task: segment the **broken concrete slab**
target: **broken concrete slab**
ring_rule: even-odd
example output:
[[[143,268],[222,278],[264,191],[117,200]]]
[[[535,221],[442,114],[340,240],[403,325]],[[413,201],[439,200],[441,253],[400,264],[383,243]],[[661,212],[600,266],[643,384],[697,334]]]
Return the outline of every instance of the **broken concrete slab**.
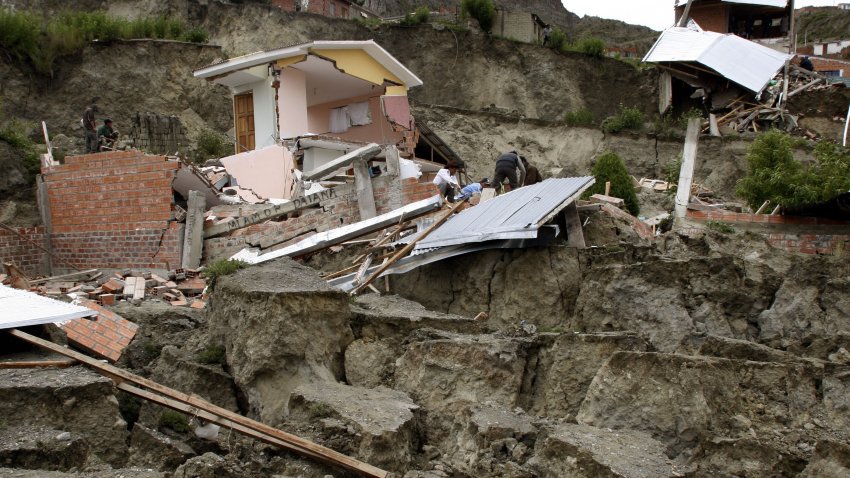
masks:
[[[530,465],[542,476],[564,476],[588,478],[604,476],[630,478],[682,476],[665,454],[665,446],[645,433],[627,430],[607,430],[579,424],[565,424],[555,428],[543,439],[538,441],[537,452]]]
[[[215,293],[211,299],[209,320],[210,340],[225,346],[227,360],[235,381],[245,394],[251,408],[265,421],[277,421],[285,413],[290,393],[302,383],[319,380],[335,381],[343,378],[343,350],[354,338],[348,323],[350,312],[348,295],[330,286],[318,276],[317,272],[287,258],[248,268],[218,279]]]
[[[121,467],[126,462],[127,434],[126,423],[120,415],[112,381],[80,366],[61,369],[48,368],[32,369],[0,369],[0,414],[7,424],[19,423],[34,427],[53,428],[71,433],[72,438],[80,435],[88,444],[93,455],[113,466]]]
[[[355,456],[374,465],[398,471],[407,469],[419,445],[419,437],[417,412],[419,408],[407,394],[385,388],[369,389],[330,382],[316,382],[301,385],[293,391],[289,403],[289,420],[317,425],[322,429],[319,433],[327,434],[326,439],[337,441],[342,448],[334,447],[338,451]]]

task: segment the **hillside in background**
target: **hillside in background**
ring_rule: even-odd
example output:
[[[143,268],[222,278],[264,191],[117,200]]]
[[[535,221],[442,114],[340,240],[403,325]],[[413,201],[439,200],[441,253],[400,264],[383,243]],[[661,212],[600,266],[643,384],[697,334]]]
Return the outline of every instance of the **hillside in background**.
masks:
[[[823,41],[846,39],[850,36],[850,10],[841,10],[837,8],[829,7],[815,8],[805,11],[798,11],[796,19],[796,29],[798,33],[798,44],[803,45],[804,42]]]

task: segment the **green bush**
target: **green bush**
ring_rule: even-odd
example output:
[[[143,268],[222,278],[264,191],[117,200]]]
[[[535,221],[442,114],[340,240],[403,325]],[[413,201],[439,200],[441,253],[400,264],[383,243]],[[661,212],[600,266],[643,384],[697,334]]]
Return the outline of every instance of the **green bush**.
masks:
[[[643,113],[636,107],[626,107],[620,104],[620,110],[616,115],[606,118],[601,125],[602,131],[606,133],[617,133],[626,130],[638,130],[642,128],[645,120]]]
[[[215,344],[210,344],[199,353],[196,358],[199,363],[208,364],[219,364],[224,365],[226,360],[226,350],[223,345]]]
[[[583,197],[587,198],[594,194],[604,194],[605,190],[605,183],[610,181],[611,185],[610,195],[624,200],[626,208],[632,215],[637,216],[640,211],[638,200],[633,185],[632,179],[619,156],[612,152],[607,152],[598,158],[596,163],[592,169],[592,173],[596,179],[595,184],[584,193]]]
[[[233,153],[233,145],[223,135],[208,129],[201,131],[197,141],[197,146],[193,155],[193,161],[197,163],[202,163],[208,159],[219,158]]]
[[[6,123],[0,130],[0,141],[6,142],[16,150],[26,173],[28,182],[32,186],[35,182],[35,178],[40,172],[40,162],[35,143],[28,138],[26,134],[26,124],[20,121],[14,120]]]
[[[567,112],[565,115],[565,122],[570,126],[585,126],[593,124],[593,114],[588,110],[584,108],[574,111]]]
[[[727,223],[716,221],[709,221],[705,224],[707,228],[716,232],[724,234],[731,234],[735,232],[734,227]]]
[[[0,49],[11,57],[19,61],[22,61],[30,56],[32,52],[37,49],[40,32],[40,19],[32,13],[28,12],[16,12],[4,9],[0,11]]]
[[[190,429],[188,419],[181,413],[171,410],[164,410],[160,416],[159,421],[159,428],[168,428],[178,433],[187,433]]]
[[[204,44],[209,41],[209,35],[207,31],[198,27],[187,30],[183,35],[181,40],[192,43]]]
[[[406,26],[411,26],[420,25],[425,23],[429,21],[430,15],[430,9],[426,6],[421,6],[415,10],[415,12],[406,14],[404,18],[401,20],[400,24]]]
[[[462,0],[461,5],[463,12],[476,20],[482,30],[489,33],[492,29],[495,20],[496,10],[495,6],[492,0]]]
[[[586,54],[595,57],[600,57],[604,56],[605,44],[603,40],[596,38],[588,37],[590,38],[583,38],[577,41],[571,48],[571,50]]]
[[[549,36],[549,41],[547,46],[556,50],[559,51],[563,50],[567,44],[567,36],[563,31],[558,28],[554,28],[551,32]]]

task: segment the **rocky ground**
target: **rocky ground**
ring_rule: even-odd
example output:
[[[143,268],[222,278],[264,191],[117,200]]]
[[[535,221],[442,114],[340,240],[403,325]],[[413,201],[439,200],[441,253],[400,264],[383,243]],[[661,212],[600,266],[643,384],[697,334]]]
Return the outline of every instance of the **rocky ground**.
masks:
[[[773,249],[747,233],[667,233],[655,245],[628,238],[626,226],[593,213],[586,219],[600,223],[587,231],[592,248],[578,251],[556,244],[547,248],[479,253],[438,263],[391,280],[391,290],[400,295],[350,297],[326,285],[316,270],[286,259],[244,270],[218,280],[207,312],[174,309],[164,305],[122,306],[116,311],[140,325],[140,332],[120,362],[125,368],[407,477],[656,476],[845,476],[850,470],[850,320],[850,272],[845,258],[792,255]],[[154,476],[347,476],[341,472],[223,430],[213,439],[200,439],[193,430],[204,425],[195,418],[173,419],[162,409],[116,392],[108,380],[78,366],[60,370],[5,370],[0,381],[0,437],[0,476],[134,476],[140,468]],[[330,271],[343,257],[339,254],[311,261]],[[483,310],[491,315],[485,322],[470,318]],[[42,475],[24,469],[51,470]]]

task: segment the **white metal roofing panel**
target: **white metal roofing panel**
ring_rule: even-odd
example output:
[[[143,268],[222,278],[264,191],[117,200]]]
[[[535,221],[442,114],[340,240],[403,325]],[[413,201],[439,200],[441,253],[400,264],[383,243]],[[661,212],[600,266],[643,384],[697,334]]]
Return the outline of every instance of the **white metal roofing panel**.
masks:
[[[722,0],[722,3],[730,3],[743,4],[754,5],[769,6],[779,8],[785,8],[788,4],[788,0]]]
[[[522,238],[533,238],[537,236],[536,230],[551,213],[567,205],[596,181],[592,176],[584,177],[549,179],[535,185],[522,187],[467,209],[456,215],[417,244],[416,249],[437,247],[499,239]]]
[[[61,322],[84,317],[95,316],[97,312],[87,308],[41,296],[34,293],[0,285],[0,329],[8,329],[27,326]]]
[[[664,31],[644,58],[645,62],[697,62],[712,69],[722,76],[757,93],[761,91],[783,66],[790,56],[731,34],[724,35],[713,32],[698,32],[686,28],[672,27]]]

